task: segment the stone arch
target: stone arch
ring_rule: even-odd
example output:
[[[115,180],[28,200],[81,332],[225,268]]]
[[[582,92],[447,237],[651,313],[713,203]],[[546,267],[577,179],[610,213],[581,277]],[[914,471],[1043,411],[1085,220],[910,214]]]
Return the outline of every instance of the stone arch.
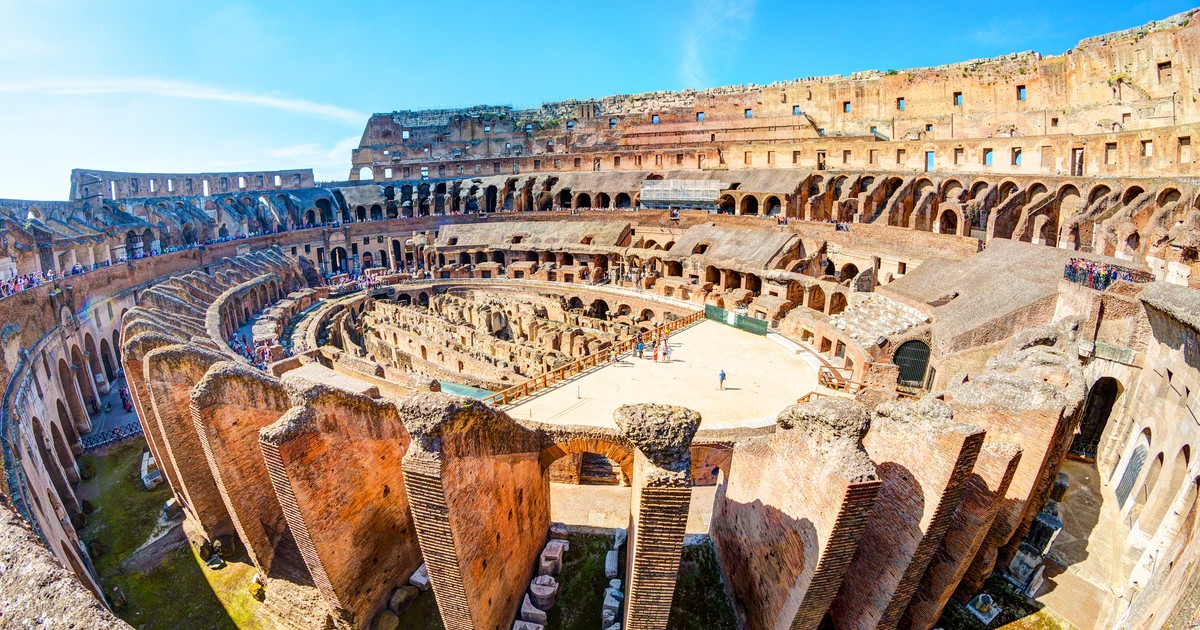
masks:
[[[759,199],[753,195],[747,194],[741,199],[740,208],[741,215],[758,215],[760,206]]]
[[[597,319],[607,320],[610,308],[606,301],[598,298],[591,303],[589,307],[589,315]]]
[[[820,312],[824,312],[825,306],[825,292],[820,285],[814,285],[810,288],[807,303],[808,308]]]
[[[1124,387],[1117,379],[1106,376],[1098,379],[1091,387],[1086,398],[1078,431],[1073,440],[1071,452],[1084,458],[1095,459],[1112,410]]]
[[[1150,497],[1146,508],[1139,519],[1138,525],[1141,530],[1152,535],[1158,530],[1169,509],[1175,502],[1187,476],[1190,462],[1190,445],[1184,445],[1175,456],[1163,484],[1158,487]]]
[[[358,174],[358,179],[361,181],[368,181],[374,179],[374,174],[372,168],[368,166],[364,166],[359,169]]]
[[[841,282],[849,279],[852,279],[858,275],[859,271],[858,267],[854,264],[849,262],[842,266],[838,277]]]
[[[63,429],[67,438],[70,442],[72,452],[76,455],[82,454],[82,447],[80,437],[72,420],[66,405],[63,400],[58,398],[55,405],[60,425]]]
[[[70,516],[74,516],[81,511],[76,498],[66,480],[64,468],[56,458],[50,454],[44,429],[40,419],[32,417],[30,422],[33,432],[34,446],[49,477],[55,492]]]
[[[610,196],[606,193],[601,192],[597,194],[596,199],[596,207],[604,209],[608,209],[611,205],[611,200]]]
[[[90,332],[86,332],[84,338],[84,348],[86,352],[86,359],[89,365],[93,379],[98,375],[103,375],[105,374],[98,349],[94,338]]]
[[[930,348],[923,340],[910,340],[900,345],[896,350],[893,356],[893,363],[899,367],[897,379],[897,384],[919,388],[924,387],[928,372]]]
[[[847,307],[848,303],[845,293],[839,291],[831,293],[830,298],[829,315],[836,315],[843,312]]]
[[[963,184],[957,179],[951,178],[943,182],[939,190],[939,196],[942,201],[958,201],[958,197],[964,188]]]
[[[1114,492],[1117,499],[1119,508],[1123,508],[1129,497],[1145,463],[1146,458],[1148,454],[1152,436],[1150,429],[1146,427],[1140,434],[1134,447],[1126,458],[1124,468]]]
[[[86,410],[83,392],[79,389],[78,384],[65,358],[60,358],[58,364],[59,379],[62,390],[67,399],[68,406],[73,423],[78,431],[85,433],[91,430],[90,421]]]
[[[580,193],[575,196],[573,208],[591,208],[591,196],[587,193]]]
[[[571,455],[587,453],[593,453],[604,456],[620,467],[626,479],[633,479],[633,451],[627,446],[602,437],[592,437],[590,438],[575,438],[556,442],[550,446],[543,448],[539,454],[539,460],[543,474],[547,473],[551,465],[560,458]]]
[[[1087,202],[1089,206],[1096,203],[1100,199],[1108,195],[1112,192],[1109,186],[1105,184],[1098,184],[1091,188],[1088,194],[1088,200]]]
[[[614,204],[616,208],[621,209],[630,208],[632,204],[630,196],[626,192],[621,192],[616,195]]]
[[[1130,512],[1139,512],[1131,516],[1137,519],[1144,510],[1149,499],[1155,492],[1165,463],[1165,454],[1160,451],[1154,457],[1143,481],[1139,489],[1134,496],[1134,505]]]
[[[716,485],[718,478],[716,471],[720,471],[728,480],[732,458],[733,450],[731,446],[720,444],[693,444],[690,448],[690,457],[692,464],[691,476],[694,485],[701,486]]]
[[[57,423],[51,421],[47,423],[50,428],[50,436],[54,451],[60,465],[66,474],[67,478],[70,483],[77,483],[80,479],[78,468],[74,455]]]
[[[725,194],[720,197],[718,201],[718,212],[724,214],[734,214],[734,210],[736,206],[734,198],[730,194]]]
[[[1144,192],[1143,188],[1136,185],[1127,187],[1122,195],[1121,201],[1123,205],[1128,205]]]
[[[937,220],[938,227],[937,231],[942,234],[956,235],[958,231],[959,219],[959,215],[958,211],[952,208],[947,208],[942,211]]]
[[[772,195],[766,198],[763,204],[763,211],[764,216],[775,216],[781,213],[782,203],[778,196]]]

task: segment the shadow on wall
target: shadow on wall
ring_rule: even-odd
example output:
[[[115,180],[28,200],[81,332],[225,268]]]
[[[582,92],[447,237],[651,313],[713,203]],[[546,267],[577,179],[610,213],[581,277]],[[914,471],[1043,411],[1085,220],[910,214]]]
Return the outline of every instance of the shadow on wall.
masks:
[[[767,616],[795,615],[795,610],[782,610],[808,565],[810,573],[814,572],[820,556],[816,529],[810,520],[796,518],[758,499],[746,504],[726,499],[724,482],[718,489],[712,526],[712,537],[717,544],[718,552],[740,627],[767,628],[790,625],[792,619],[763,618]],[[757,618],[749,618],[752,612]]]

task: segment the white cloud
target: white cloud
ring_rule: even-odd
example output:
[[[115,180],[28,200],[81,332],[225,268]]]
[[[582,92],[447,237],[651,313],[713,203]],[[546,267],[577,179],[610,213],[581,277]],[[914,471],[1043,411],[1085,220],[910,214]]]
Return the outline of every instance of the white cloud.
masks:
[[[334,180],[339,181],[346,179],[349,171],[351,151],[358,146],[360,136],[352,136],[340,140],[330,145],[318,143],[308,143],[267,150],[267,155],[273,159],[281,159],[312,168],[317,179],[324,181]]]
[[[65,95],[140,94],[207,101],[229,102],[315,116],[355,125],[365,124],[368,115],[337,106],[277,95],[252,93],[195,83],[149,78],[112,78],[93,80],[67,80],[0,83],[0,93]]]
[[[682,52],[678,72],[678,79],[684,88],[698,88],[710,86],[710,67],[715,58],[720,59],[735,50],[745,39],[752,20],[757,0],[696,0],[693,5],[693,11],[682,32]]]

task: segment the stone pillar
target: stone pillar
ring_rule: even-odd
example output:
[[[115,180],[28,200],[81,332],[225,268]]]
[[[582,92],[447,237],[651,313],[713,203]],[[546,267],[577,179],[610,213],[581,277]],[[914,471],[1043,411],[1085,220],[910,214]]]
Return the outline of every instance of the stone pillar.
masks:
[[[933,627],[983,543],[1000,508],[1021,458],[1021,449],[1011,442],[987,442],[982,449],[972,474],[965,481],[961,499],[955,512],[954,520],[944,536],[940,547],[930,564],[911,603],[902,626],[916,628]]]
[[[185,503],[182,488],[167,457],[164,440],[152,408],[142,363],[144,355],[156,348],[177,343],[180,341],[163,333],[143,332],[126,339],[121,350],[122,360],[129,390],[133,399],[134,408],[150,451],[154,458],[159,469],[181,505]]]
[[[861,441],[869,426],[869,414],[861,404],[845,399],[826,399],[785,409],[777,419],[778,429],[770,436],[738,440],[730,467],[736,471],[719,492],[713,518],[713,538],[717,546],[725,582],[735,601],[744,603],[748,628],[817,629],[836,595],[857,548],[881,484]]]
[[[875,463],[882,485],[853,560],[830,611],[836,628],[897,628],[928,565],[952,519],[962,488],[976,461],[985,434],[982,429],[954,421],[952,411],[939,400],[928,398],[916,403],[884,403],[877,407],[863,443]]]
[[[437,392],[412,395],[396,403],[411,440],[401,466],[413,521],[445,627],[466,630],[488,630],[511,627],[535,568],[549,529],[549,483],[540,463],[541,435],[474,399]]]
[[[698,413],[682,407],[658,404],[622,405],[615,413],[616,425],[635,448],[633,466],[631,512],[626,573],[628,586],[623,627],[627,630],[663,630],[667,627],[678,573],[691,496],[690,443],[702,419]]]

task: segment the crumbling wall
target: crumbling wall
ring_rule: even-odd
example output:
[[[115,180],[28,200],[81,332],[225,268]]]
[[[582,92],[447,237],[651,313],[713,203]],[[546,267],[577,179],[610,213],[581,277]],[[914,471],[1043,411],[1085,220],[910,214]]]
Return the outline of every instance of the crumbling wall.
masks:
[[[876,408],[863,443],[875,464],[881,485],[876,503],[863,531],[862,538],[830,611],[836,628],[897,628],[916,588],[953,517],[964,484],[974,465],[985,437],[982,429],[957,422],[947,405],[930,398],[917,403],[886,403]]]
[[[266,466],[286,519],[317,588],[330,604],[346,612],[357,624],[365,624],[398,584],[403,583],[421,564],[421,555],[414,533],[408,495],[400,471],[402,457],[409,445],[408,435],[393,405],[285,375],[284,380],[293,406],[274,423],[261,430],[259,440]]]
[[[834,399],[793,406],[778,415],[779,428],[774,435],[737,441],[730,467],[732,473],[716,500],[712,534],[718,549],[724,579],[740,617],[749,629],[817,628],[833,600],[856,549],[881,483],[861,442],[870,420],[863,406],[847,400]]]

